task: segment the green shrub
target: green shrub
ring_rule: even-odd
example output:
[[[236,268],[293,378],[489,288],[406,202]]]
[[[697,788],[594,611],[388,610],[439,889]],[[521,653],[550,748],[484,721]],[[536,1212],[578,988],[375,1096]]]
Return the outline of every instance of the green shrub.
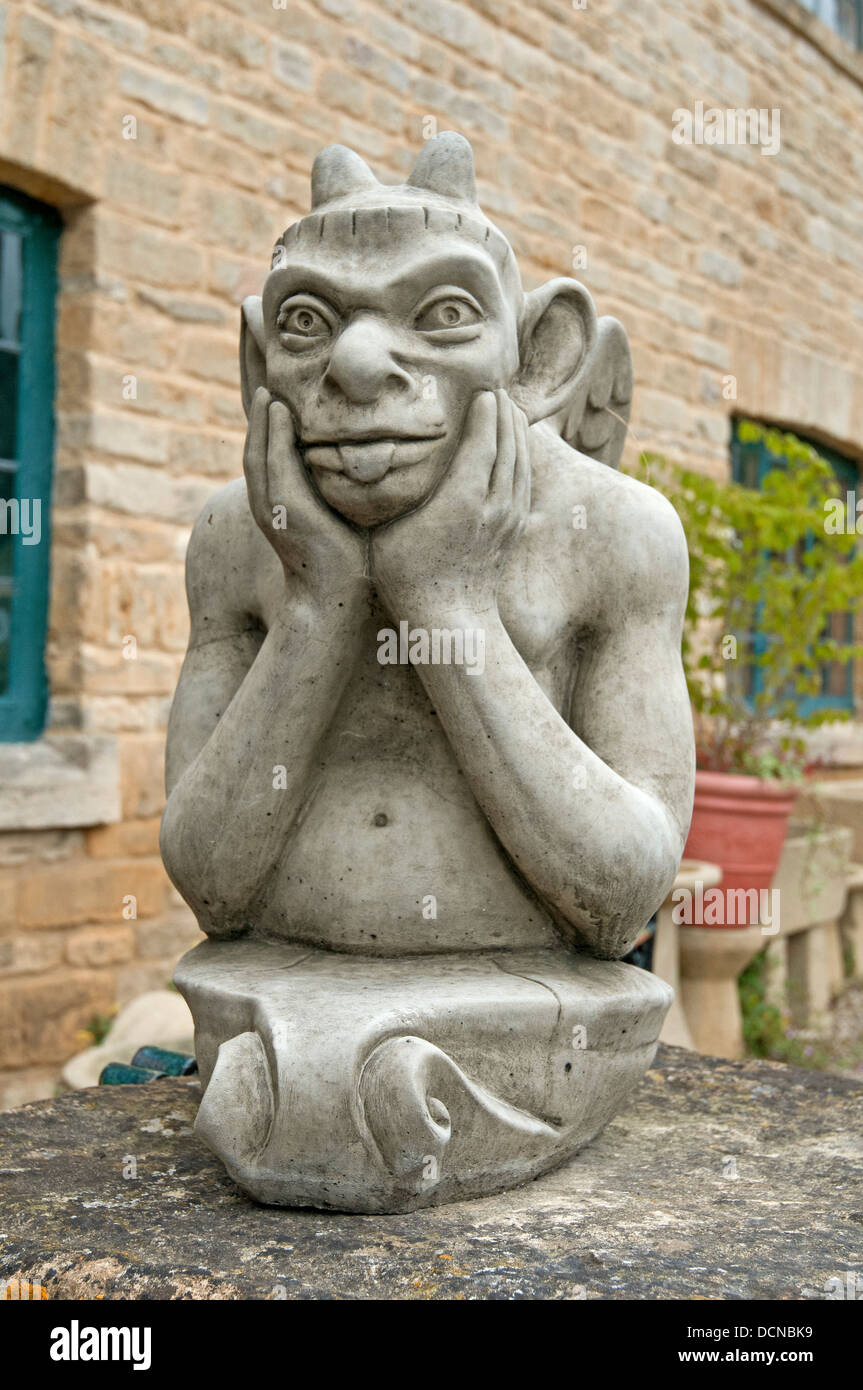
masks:
[[[821,665],[829,660],[844,663],[863,653],[862,647],[841,644],[826,634],[831,613],[854,611],[863,595],[863,554],[855,555],[855,535],[827,530],[825,503],[836,496],[839,485],[830,465],[796,436],[741,421],[738,438],[744,443],[763,441],[771,454],[785,458],[787,466],[770,469],[758,490],[672,466],[656,455],[643,455],[643,475],[667,493],[684,525],[690,557],[690,588],[682,650],[695,721],[699,767],[769,777],[799,778],[806,755],[798,730],[847,716],[842,710],[818,708],[801,713],[800,700],[821,694]],[[747,675],[758,672],[757,690],[747,690]]]

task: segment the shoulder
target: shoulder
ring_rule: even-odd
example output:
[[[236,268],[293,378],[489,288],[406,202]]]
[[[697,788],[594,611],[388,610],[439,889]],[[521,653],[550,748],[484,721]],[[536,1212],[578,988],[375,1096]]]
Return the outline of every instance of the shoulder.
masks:
[[[571,550],[574,558],[587,553],[594,576],[609,600],[615,593],[626,600],[628,610],[660,609],[669,604],[682,611],[688,593],[688,552],[682,525],[673,505],[655,488],[571,448],[550,427],[536,426],[532,431],[532,463],[535,457],[536,498],[550,525],[559,532],[557,543]]]
[[[217,632],[232,630],[235,622],[257,611],[261,573],[270,557],[275,561],[275,556],[254,521],[248,504],[245,480],[241,478],[232,481],[213,494],[201,511],[193,527],[186,556],[186,583],[193,628],[205,629],[211,637]]]
[[[241,478],[233,480],[221,488],[210,497],[194,523],[187,554],[187,565],[194,566],[210,559],[226,545],[231,549],[248,544],[247,527],[255,525],[248,506],[245,480]]]

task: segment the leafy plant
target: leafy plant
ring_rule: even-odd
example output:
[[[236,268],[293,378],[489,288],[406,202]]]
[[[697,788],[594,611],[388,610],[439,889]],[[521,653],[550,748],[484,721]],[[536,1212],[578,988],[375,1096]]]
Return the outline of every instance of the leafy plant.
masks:
[[[88,1022],[85,1028],[79,1031],[78,1038],[83,1047],[97,1046],[105,1039],[114,1021],[115,1008],[110,1014],[94,1014]]]
[[[741,443],[761,442],[786,464],[768,471],[759,490],[669,465],[657,455],[642,455],[643,472],[669,496],[683,523],[690,555],[690,588],[682,650],[695,721],[699,766],[710,770],[799,780],[807,757],[800,730],[848,715],[839,709],[810,706],[801,710],[801,701],[821,694],[821,666],[827,662],[845,663],[863,654],[863,647],[841,643],[828,633],[831,614],[853,612],[863,597],[863,554],[855,554],[855,534],[824,525],[828,514],[835,517],[838,483],[832,468],[816,451],[793,435],[745,421],[738,426]]]

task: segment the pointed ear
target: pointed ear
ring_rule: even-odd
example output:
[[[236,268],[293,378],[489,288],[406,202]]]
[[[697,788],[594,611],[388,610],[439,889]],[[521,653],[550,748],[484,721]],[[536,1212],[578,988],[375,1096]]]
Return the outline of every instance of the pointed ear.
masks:
[[[248,419],[253,398],[258,387],[266,384],[265,332],[261,296],[248,296],[242,303],[239,356],[240,360],[241,391],[244,410]]]
[[[519,328],[520,367],[509,393],[532,424],[558,411],[571,397],[577,387],[595,340],[597,320],[591,296],[581,283],[567,278],[558,278],[525,295]]]

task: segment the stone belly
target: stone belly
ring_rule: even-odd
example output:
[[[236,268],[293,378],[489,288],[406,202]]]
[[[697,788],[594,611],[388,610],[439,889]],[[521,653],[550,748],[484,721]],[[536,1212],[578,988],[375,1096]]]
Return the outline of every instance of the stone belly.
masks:
[[[305,807],[276,876],[265,928],[271,934],[337,949],[386,954],[549,945],[558,940],[549,917],[515,873],[460,774],[436,777],[431,749],[426,772],[377,760],[371,765],[363,759],[325,768]]]

